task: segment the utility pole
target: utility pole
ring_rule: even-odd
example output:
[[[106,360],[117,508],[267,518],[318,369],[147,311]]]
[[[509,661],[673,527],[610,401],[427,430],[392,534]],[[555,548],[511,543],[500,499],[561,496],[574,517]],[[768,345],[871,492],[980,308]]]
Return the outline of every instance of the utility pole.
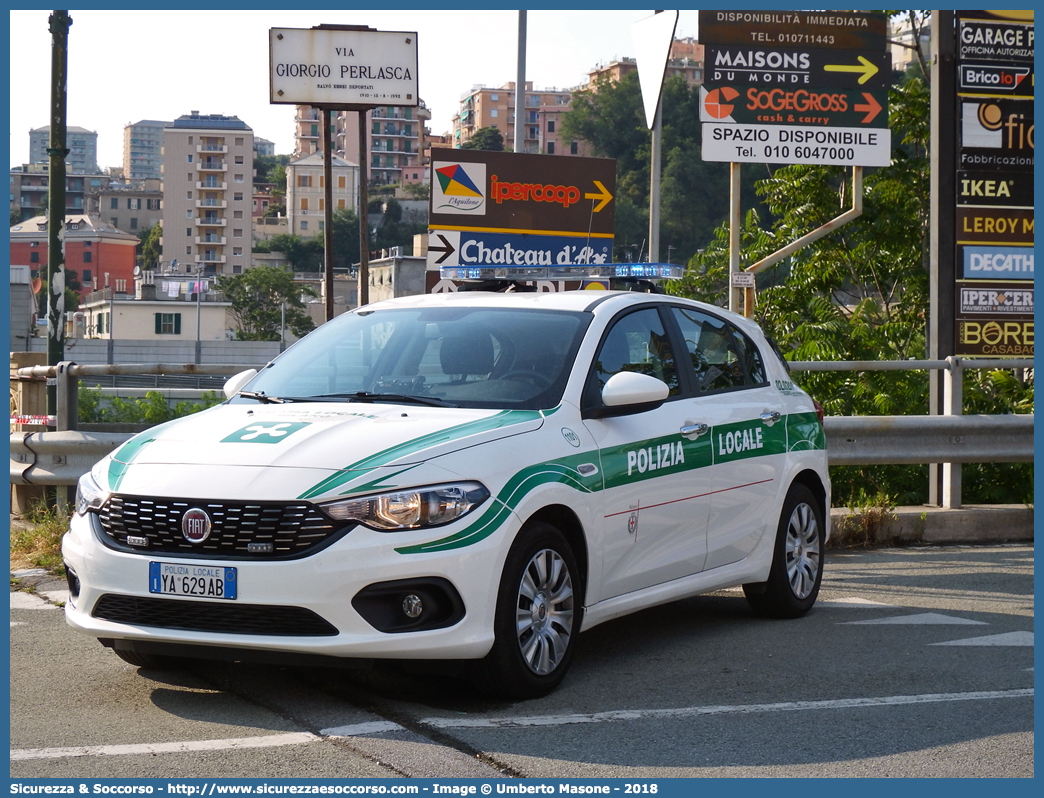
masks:
[[[48,264],[47,271],[48,285],[47,308],[48,331],[47,364],[53,367],[64,360],[65,272],[64,230],[66,168],[65,160],[69,152],[66,146],[66,104],[68,31],[73,21],[66,10],[56,10],[48,17],[52,38],[51,97],[51,113],[48,154],[49,158],[48,215]],[[57,415],[57,385],[49,385],[47,389],[47,415]]]

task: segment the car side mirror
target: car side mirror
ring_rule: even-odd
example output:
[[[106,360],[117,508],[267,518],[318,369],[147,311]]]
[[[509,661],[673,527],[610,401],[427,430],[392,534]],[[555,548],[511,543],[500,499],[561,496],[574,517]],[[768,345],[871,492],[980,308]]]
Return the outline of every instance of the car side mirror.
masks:
[[[251,380],[258,374],[257,369],[249,369],[235,374],[226,381],[223,386],[223,392],[227,399],[231,399]]]
[[[666,383],[652,376],[634,372],[619,372],[611,377],[603,387],[601,396],[604,407],[586,408],[583,413],[583,418],[602,418],[628,415],[657,408],[668,398],[670,389]]]

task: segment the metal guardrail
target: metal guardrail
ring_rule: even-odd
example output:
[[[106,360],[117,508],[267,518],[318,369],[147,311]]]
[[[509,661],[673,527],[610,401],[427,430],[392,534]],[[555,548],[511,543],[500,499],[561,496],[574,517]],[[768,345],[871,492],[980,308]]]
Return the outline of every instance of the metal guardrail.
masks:
[[[853,465],[992,462],[1028,462],[1033,460],[1033,415],[990,416],[971,415],[967,416],[894,416],[826,417],[824,421],[829,465]],[[132,433],[63,432],[11,433],[11,483],[27,485],[73,485],[94,463],[133,437]]]
[[[967,368],[1033,369],[1033,359],[971,360],[952,357],[946,360],[872,361],[806,361],[789,363],[793,371],[945,370],[946,374],[945,400],[947,415],[826,417],[824,421],[830,466],[943,463],[943,507],[960,507],[960,464],[972,462],[1033,462],[1033,415],[962,415],[962,374]],[[54,366],[36,366],[17,369],[20,377],[52,377],[58,382],[58,432],[11,434],[11,484],[72,486],[97,461],[133,436],[128,433],[76,433],[77,385],[80,377],[128,374],[232,375],[244,370],[244,366],[217,364],[152,364],[84,365],[64,362]]]

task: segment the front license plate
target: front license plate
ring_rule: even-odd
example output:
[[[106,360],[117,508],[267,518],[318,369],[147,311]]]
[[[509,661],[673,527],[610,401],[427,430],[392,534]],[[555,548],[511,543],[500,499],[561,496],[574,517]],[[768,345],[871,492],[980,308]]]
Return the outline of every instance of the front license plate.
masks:
[[[179,564],[159,562],[149,562],[149,591],[154,594],[201,597],[233,600],[237,599],[237,569],[233,567]]]

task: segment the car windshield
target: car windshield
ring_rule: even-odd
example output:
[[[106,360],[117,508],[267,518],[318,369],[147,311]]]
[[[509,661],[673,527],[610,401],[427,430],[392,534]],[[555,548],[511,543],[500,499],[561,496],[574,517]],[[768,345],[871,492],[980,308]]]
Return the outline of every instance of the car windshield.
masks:
[[[302,339],[254,378],[233,402],[355,401],[404,403],[475,408],[516,409],[547,409],[558,406],[577,350],[591,317],[588,313],[509,308],[436,308],[357,310],[341,315]]]

